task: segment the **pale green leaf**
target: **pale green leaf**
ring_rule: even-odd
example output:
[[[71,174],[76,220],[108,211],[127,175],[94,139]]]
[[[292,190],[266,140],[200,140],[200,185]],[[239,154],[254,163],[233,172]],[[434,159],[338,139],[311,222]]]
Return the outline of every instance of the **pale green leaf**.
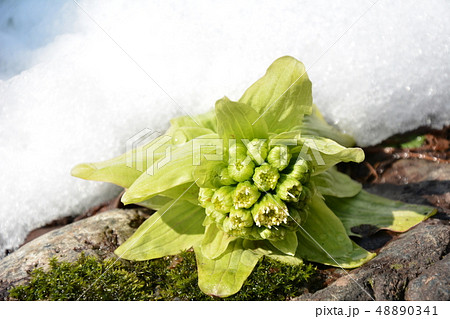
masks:
[[[271,244],[280,251],[285,254],[290,256],[294,256],[297,249],[298,243],[297,237],[295,232],[291,231],[287,231],[285,236],[284,239],[280,240],[276,240],[270,241]]]
[[[345,227],[332,211],[326,205],[320,197],[314,196],[311,203],[309,216],[305,223],[301,225],[300,229],[297,233],[298,240],[298,244],[296,256],[305,260],[346,268],[354,268],[363,264],[375,256],[375,254],[366,251],[352,242],[348,236]]]
[[[196,181],[196,183],[199,187],[206,188],[219,188],[223,185],[220,173],[221,173],[223,169],[228,165],[221,161],[211,161],[203,160],[200,165],[196,166],[193,172],[193,176]]]
[[[404,232],[424,220],[436,213],[436,209],[432,207],[420,205],[409,204],[398,201],[394,201],[386,198],[371,194],[363,190],[356,196],[349,198],[337,198],[326,196],[326,203],[343,223],[348,234],[355,236],[361,236],[351,230],[354,228],[360,226],[373,229],[387,229],[398,232]]]
[[[203,255],[202,250],[200,246],[194,246],[197,261],[198,273],[198,283],[201,290],[205,293],[212,296],[225,297],[229,296],[238,292],[247,278],[251,273],[258,261],[263,255],[251,249],[244,249],[244,243],[246,240],[239,238],[229,243],[224,253],[216,259],[209,259]]]
[[[190,202],[196,205],[198,204],[198,196],[199,188],[195,183],[194,185],[192,181],[188,183],[182,184],[166,190],[160,193],[159,194],[159,195],[171,198],[172,199],[176,199],[185,200]]]
[[[293,131],[288,131],[276,134],[271,134],[270,137],[269,143],[272,147],[272,145],[282,144],[286,144],[290,146],[294,144],[289,142],[295,142],[293,141],[296,140],[300,139],[302,132],[301,130],[291,130]],[[290,143],[282,143],[282,140],[286,140]],[[297,140],[296,142],[295,147],[297,144]]]
[[[192,174],[195,167],[193,164],[193,154],[192,141],[180,146],[172,146],[172,150],[166,159],[167,162],[162,167],[158,167],[158,163],[156,163],[147,169],[146,173],[142,174],[131,186],[122,197],[122,202],[126,204],[141,202],[176,186],[195,181],[194,180]],[[150,174],[150,168],[152,171]]]
[[[213,223],[215,223],[215,221],[211,218],[208,216],[206,216],[202,224],[202,225],[206,227],[207,226]]]
[[[229,235],[218,228],[215,223],[213,223],[206,226],[205,234],[201,244],[202,253],[206,258],[210,259],[214,259],[218,257],[227,249],[228,245],[231,241],[236,238]]]
[[[265,75],[252,85],[244,94],[239,101],[251,106],[262,116],[258,121],[265,120],[270,132],[278,132],[289,131],[294,127],[300,125],[304,114],[311,113],[312,97],[312,87],[304,66],[301,62],[292,57],[286,56],[275,60],[267,71]]]
[[[294,154],[312,162],[314,169],[313,175],[320,173],[340,162],[356,162],[358,163],[363,161],[365,156],[363,150],[359,148],[347,148],[330,139],[319,137],[304,136],[299,139],[299,146],[293,148],[291,151]]]
[[[122,258],[130,260],[145,260],[158,258],[179,253],[200,243],[204,235],[204,229],[202,222],[205,216],[204,209],[185,201],[171,201],[165,205],[142,224],[130,238],[118,248],[116,249],[115,254]]]
[[[255,252],[263,255],[269,258],[283,263],[295,266],[301,265],[303,264],[303,260],[297,256],[293,256],[287,255],[282,252],[276,248],[267,240],[259,240],[255,241],[246,241],[244,248],[253,250]]]
[[[165,150],[161,150],[161,148],[165,147],[172,137],[163,134],[145,145],[139,147],[119,156],[109,160],[95,163],[85,163],[77,165],[72,169],[71,174],[76,177],[89,180],[108,182],[127,188],[131,186],[147,169],[147,167],[158,161],[165,156]],[[150,154],[153,158],[149,157]]]
[[[217,123],[215,115],[215,109],[212,110],[205,113],[193,116],[183,116],[175,118],[170,120],[171,126],[168,131],[171,132],[175,129],[186,127],[199,127],[209,129],[216,133],[217,133]]]
[[[266,124],[263,119],[252,125],[252,124],[260,115],[252,108],[245,104],[231,101],[225,97],[216,102],[216,113],[218,125],[218,134],[222,139],[223,137],[224,147],[228,147],[228,143],[229,139],[235,139],[239,142],[242,142],[241,139],[246,139],[251,140],[255,138],[268,138],[268,132]]]
[[[168,197],[157,195],[144,201],[137,204],[140,206],[146,207],[153,210],[158,210],[165,206],[168,203],[172,201],[173,201],[173,199]]]
[[[347,175],[340,172],[334,167],[333,167],[319,174],[312,177],[311,180],[314,184],[319,192],[323,195],[329,195],[337,197],[352,197],[356,195],[360,192],[362,188],[361,184],[353,180]]]
[[[177,186],[162,192],[149,198],[144,201],[135,204],[155,210],[159,209],[169,202],[175,199],[188,201],[192,204],[197,205],[198,203],[198,194],[199,190],[198,186],[191,182]]]
[[[301,258],[294,256],[279,254],[277,254],[273,253],[275,254],[270,254],[266,255],[266,257],[279,262],[293,266],[299,266],[305,263],[303,261]]]
[[[302,134],[305,135],[318,136],[328,138],[333,140],[342,145],[346,147],[351,147],[355,145],[355,141],[350,135],[342,133],[337,129],[326,122],[316,105],[313,104],[312,109],[312,115],[305,115],[301,128]]]
[[[167,133],[165,134],[172,136],[172,144],[176,145],[181,144],[183,144],[195,138],[198,138],[206,135],[211,136],[211,134],[216,134],[211,130],[206,128],[195,126],[197,127],[184,127],[171,130]]]

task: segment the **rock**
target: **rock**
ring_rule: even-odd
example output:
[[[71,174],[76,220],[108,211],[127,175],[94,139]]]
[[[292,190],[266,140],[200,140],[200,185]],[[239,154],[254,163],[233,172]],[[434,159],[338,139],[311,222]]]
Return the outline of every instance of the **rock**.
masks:
[[[405,295],[405,299],[412,301],[418,300],[433,301],[450,301],[450,255],[448,255],[434,264],[421,275],[409,283]]]
[[[360,268],[349,272],[350,276],[343,276],[327,287],[312,294],[302,296],[295,300],[342,300],[346,301],[355,300],[403,300],[405,296],[405,290],[408,283],[420,275],[430,272],[429,276],[433,276],[433,266],[447,253],[450,242],[450,226],[446,220],[429,219],[386,245],[375,258]],[[446,273],[434,276],[438,278],[445,277]],[[431,285],[442,285],[436,281],[436,283],[427,283]],[[448,284],[443,290],[448,294]],[[437,268],[435,273],[439,274]],[[409,293],[413,294],[414,290]]]
[[[433,180],[442,181],[450,180],[450,163],[440,163],[417,159],[402,159],[395,162],[383,172],[379,182],[382,183],[403,184],[416,183]]]
[[[45,270],[49,268],[49,260],[53,257],[57,257],[61,261],[73,262],[77,260],[82,251],[86,255],[96,256],[102,259],[110,257],[115,258],[113,251],[135,232],[135,231],[149,215],[147,209],[134,209],[124,210],[118,209],[99,214],[68,225],[48,233],[26,244],[0,261],[0,300],[6,300],[8,295],[7,291],[13,286],[25,284],[28,280],[30,272],[34,269],[41,267]]]
[[[442,211],[447,212],[450,207],[450,164],[446,163],[437,163],[425,160],[411,159],[403,159],[395,162],[383,172],[378,183],[365,187],[368,191],[384,197],[416,204],[432,205],[440,207]]]
[[[435,218],[450,220],[450,180],[442,181],[432,180],[434,181],[425,181],[403,185],[389,184],[373,184],[369,186],[363,186],[369,192],[380,196],[413,204],[434,206],[438,209],[438,213]]]

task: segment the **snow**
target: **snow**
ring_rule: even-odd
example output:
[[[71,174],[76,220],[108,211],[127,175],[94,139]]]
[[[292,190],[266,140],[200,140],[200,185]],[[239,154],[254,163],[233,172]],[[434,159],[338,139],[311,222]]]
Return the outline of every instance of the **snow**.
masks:
[[[200,2],[174,1],[77,1],[83,10],[73,0],[2,0],[0,5],[0,175],[4,181],[0,186],[0,258],[4,250],[18,247],[29,231],[59,217],[77,214],[116,195],[120,189],[106,184],[79,180],[70,176],[70,170],[76,163],[103,160],[124,152],[126,140],[142,129],[163,130],[172,116],[207,111],[223,95],[236,100],[249,85],[262,75],[273,60],[284,55],[291,55],[304,62],[313,83],[314,100],[329,121],[354,136],[360,145],[376,144],[391,135],[425,125],[437,128],[450,124],[450,19],[450,3],[444,0],[414,1],[303,1]]]

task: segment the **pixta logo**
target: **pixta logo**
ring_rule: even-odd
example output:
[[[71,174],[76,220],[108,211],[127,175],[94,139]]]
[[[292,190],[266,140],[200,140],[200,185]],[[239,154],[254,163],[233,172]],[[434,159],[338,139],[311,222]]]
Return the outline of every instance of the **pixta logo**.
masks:
[[[146,128],[129,138],[126,143],[126,163],[127,167],[133,168],[139,171],[144,172],[149,175],[153,175],[158,170],[167,164],[171,161],[172,149],[170,142],[173,138],[163,134],[159,131],[157,131]]]
[[[126,143],[126,165],[148,175],[153,175],[160,169],[169,163],[173,160],[179,161],[190,156],[192,160],[192,166],[199,166],[204,160],[211,161],[222,161],[230,163],[236,162],[238,153],[237,148],[238,140],[229,138],[226,142],[222,139],[218,138],[207,138],[201,137],[192,139],[183,143],[172,145],[173,138],[160,132],[146,128],[131,137]],[[325,164],[318,147],[313,139],[305,139],[300,146],[297,139],[271,139],[269,143],[269,147],[277,146],[279,150],[277,159],[282,166],[288,166],[290,159],[289,150],[294,151],[294,154],[298,154],[298,160],[304,159],[313,162],[320,166]],[[247,153],[256,161],[260,164],[265,161],[259,153],[261,149],[255,149],[255,146],[247,139],[240,139],[239,144],[244,146]],[[224,145],[227,145],[228,155],[224,151]],[[262,144],[266,143],[266,139],[261,139]],[[252,160],[247,155],[247,161]],[[226,154],[230,158],[224,158]]]

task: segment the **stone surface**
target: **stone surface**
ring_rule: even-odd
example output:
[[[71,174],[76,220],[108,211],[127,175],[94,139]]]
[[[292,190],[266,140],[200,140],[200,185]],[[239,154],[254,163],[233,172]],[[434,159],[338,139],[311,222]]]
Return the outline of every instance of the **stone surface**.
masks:
[[[71,224],[59,229],[50,232],[28,243],[13,253],[0,260],[0,300],[7,300],[7,290],[14,286],[26,283],[29,278],[29,273],[36,268],[48,269],[50,258],[56,257],[61,261],[73,261],[77,260],[81,252],[101,258],[114,257],[113,251],[135,232],[135,231],[149,215],[147,209],[136,209],[124,210],[118,209],[99,214],[94,216]]]
[[[450,241],[450,226],[447,221],[435,219],[429,219],[386,245],[375,258],[360,268],[349,272],[350,276],[343,276],[327,287],[312,294],[304,295],[296,300],[381,300],[404,300],[407,284],[422,274],[428,278],[436,272],[440,278],[445,275],[438,263],[441,258],[448,253]],[[449,290],[448,284],[440,295],[448,294]]]
[[[380,183],[404,184],[435,180],[438,181],[446,181],[450,180],[450,164],[446,163],[440,163],[416,159],[401,159],[392,164],[383,174],[380,179]]]
[[[434,206],[438,208],[438,218],[443,219],[450,219],[450,180],[442,181],[434,181],[425,181],[403,185],[389,184],[373,184],[369,186],[364,186],[365,189],[371,193],[395,200],[398,200],[413,204],[428,205]]]
[[[414,204],[431,205],[439,208],[437,217],[441,219],[450,219],[450,164],[446,163],[437,163],[425,160],[413,159],[403,159],[397,161],[384,171],[380,178],[382,182],[363,186],[366,190],[372,193],[395,200],[398,200]]]
[[[450,255],[448,255],[434,264],[418,277],[410,282],[406,290],[405,297],[406,300],[425,300],[429,301],[438,300],[443,300],[447,301],[450,300]]]

